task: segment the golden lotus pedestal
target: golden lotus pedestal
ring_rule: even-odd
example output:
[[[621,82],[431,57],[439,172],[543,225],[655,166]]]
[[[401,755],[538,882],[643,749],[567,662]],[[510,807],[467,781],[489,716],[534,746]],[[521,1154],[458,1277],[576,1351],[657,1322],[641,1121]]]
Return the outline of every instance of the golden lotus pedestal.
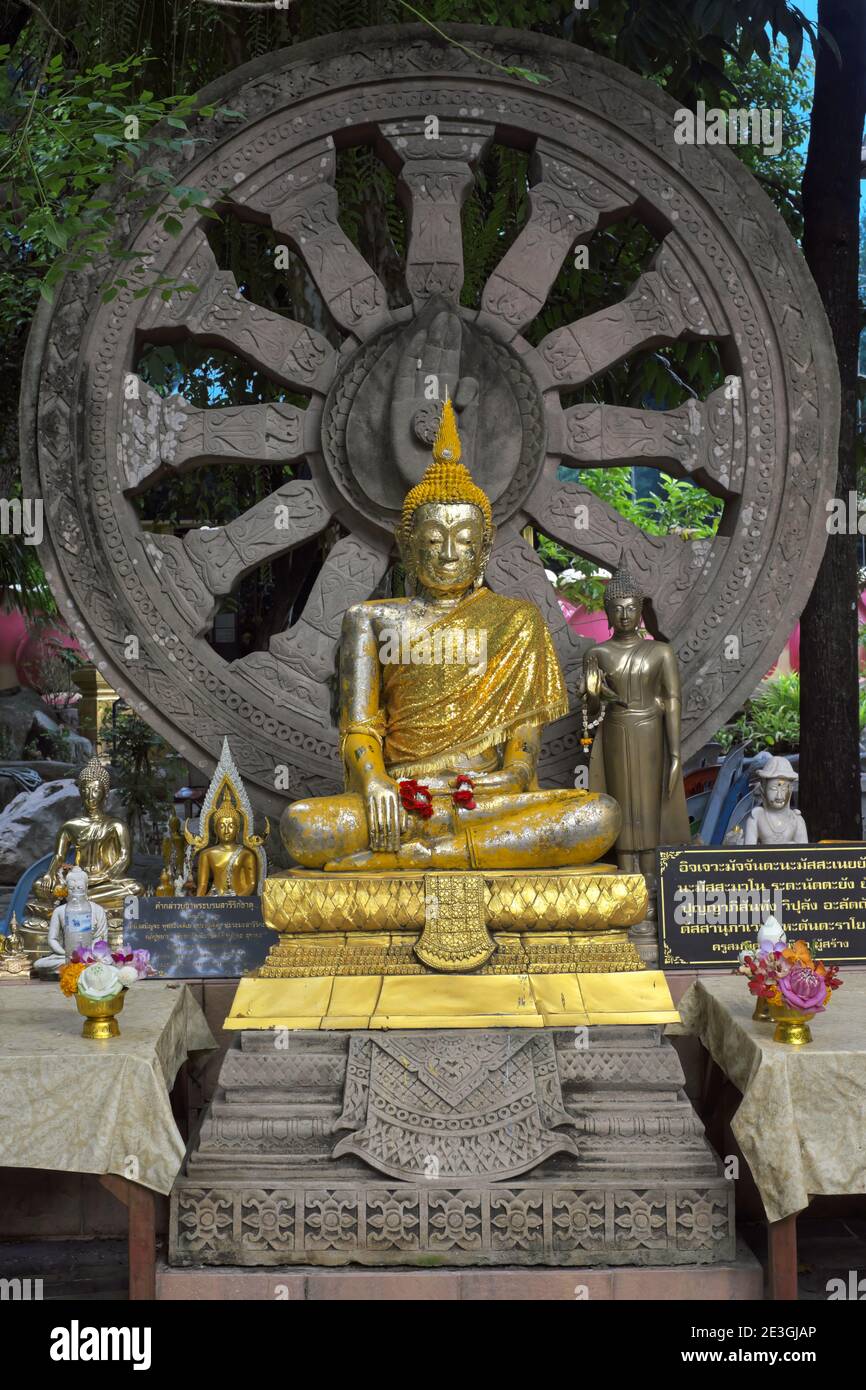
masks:
[[[476,871],[337,874],[296,869],[267,879],[263,896],[264,921],[279,934],[262,968],[240,982],[225,1028],[234,1029],[435,1029],[642,1024],[661,1024],[678,1020],[663,973],[645,969],[627,929],[644,919],[648,899],[643,876],[619,874],[613,865],[595,864],[587,868],[523,871]]]

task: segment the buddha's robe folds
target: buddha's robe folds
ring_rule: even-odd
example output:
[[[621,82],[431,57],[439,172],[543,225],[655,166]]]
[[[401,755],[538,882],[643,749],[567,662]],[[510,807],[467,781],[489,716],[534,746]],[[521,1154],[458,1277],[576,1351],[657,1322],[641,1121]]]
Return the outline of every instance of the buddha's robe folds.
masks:
[[[508,597],[481,588],[415,636],[406,654],[419,659],[382,662],[382,709],[370,728],[382,735],[385,766],[396,780],[443,771],[503,744],[522,726],[539,726],[564,716],[569,710],[564,680],[552,641],[539,610],[533,603]]]

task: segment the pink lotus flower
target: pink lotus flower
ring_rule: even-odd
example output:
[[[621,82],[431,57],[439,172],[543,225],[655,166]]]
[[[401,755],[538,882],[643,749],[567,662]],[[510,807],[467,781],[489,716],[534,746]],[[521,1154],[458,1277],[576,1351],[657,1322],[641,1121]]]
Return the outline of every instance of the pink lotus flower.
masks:
[[[784,1001],[789,1007],[805,1012],[819,1012],[824,1011],[828,989],[821,975],[803,965],[794,965],[789,972],[778,979],[778,985]]]

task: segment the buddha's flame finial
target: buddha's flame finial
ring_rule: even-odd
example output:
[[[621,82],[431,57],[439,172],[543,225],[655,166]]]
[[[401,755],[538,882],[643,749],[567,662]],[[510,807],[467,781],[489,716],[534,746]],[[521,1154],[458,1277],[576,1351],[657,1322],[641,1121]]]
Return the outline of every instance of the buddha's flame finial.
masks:
[[[454,409],[446,389],[446,394],[438,427],[433,446],[433,461],[439,463],[445,462],[458,463],[461,458],[461,446]]]

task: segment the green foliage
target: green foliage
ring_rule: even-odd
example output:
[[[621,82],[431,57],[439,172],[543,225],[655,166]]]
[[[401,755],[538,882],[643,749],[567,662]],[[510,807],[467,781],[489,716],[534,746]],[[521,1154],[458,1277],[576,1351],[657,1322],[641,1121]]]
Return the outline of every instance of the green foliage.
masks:
[[[71,730],[59,725],[56,731],[41,731],[38,737],[30,736],[24,746],[23,755],[26,760],[39,760],[43,758],[69,764],[72,760],[71,749]]]
[[[110,737],[110,759],[114,784],[121,797],[135,844],[141,851],[155,853],[160,850],[163,829],[173,808],[171,772],[174,755],[165,742],[132,710],[124,706],[116,706],[114,723]]]
[[[13,66],[8,45],[0,48],[0,108],[8,132],[0,160],[0,182],[5,188],[8,206],[3,249],[4,255],[0,283],[22,277],[49,299],[58,281],[69,271],[84,268],[107,253],[126,266],[127,275],[118,274],[103,296],[107,301],[144,269],[139,257],[119,246],[115,203],[119,194],[141,215],[151,215],[170,235],[181,231],[183,214],[194,208],[202,217],[216,217],[201,189],[180,185],[162,165],[146,161],[191,149],[200,140],[189,130],[191,118],[215,115],[215,107],[198,104],[192,95],[157,98],[148,90],[135,91],[134,80],[141,77],[148,58],[138,53],[76,73],[66,70],[62,54],[47,52],[38,74],[28,80]],[[155,284],[162,284],[164,298],[175,288],[169,280],[149,280],[134,291],[137,298],[149,293]],[[152,129],[163,120],[162,134]]]
[[[726,752],[733,744],[745,744],[750,754],[765,750],[779,754],[796,751],[799,743],[800,727],[800,681],[798,672],[776,676],[771,679],[757,698],[748,702],[738,718],[716,735]]]
[[[742,70],[756,57],[768,67],[774,62],[774,49],[783,42],[790,70],[798,68],[806,36],[814,47],[819,31],[790,0],[601,0],[588,11],[576,11],[572,29],[574,39],[649,78],[662,79],[670,94],[692,106],[699,98],[716,105],[721,94],[731,91],[730,61]],[[820,35],[835,47],[832,39],[823,29]]]
[[[716,737],[726,752],[735,744],[744,743],[752,753],[765,749],[780,754],[798,750],[800,735],[800,678],[798,672],[773,676],[758,697],[747,702],[738,718],[720,730]],[[861,681],[858,696],[860,731],[866,730],[866,682]]]
[[[679,535],[685,543],[714,536],[722,511],[722,502],[688,480],[675,479],[663,473],[658,474],[659,491],[638,499],[634,494],[631,468],[581,470],[560,469],[563,479],[581,483],[645,532],[652,535]],[[557,590],[572,602],[592,611],[602,608],[605,585],[596,565],[541,534],[537,549],[546,567],[565,577],[558,579]]]

